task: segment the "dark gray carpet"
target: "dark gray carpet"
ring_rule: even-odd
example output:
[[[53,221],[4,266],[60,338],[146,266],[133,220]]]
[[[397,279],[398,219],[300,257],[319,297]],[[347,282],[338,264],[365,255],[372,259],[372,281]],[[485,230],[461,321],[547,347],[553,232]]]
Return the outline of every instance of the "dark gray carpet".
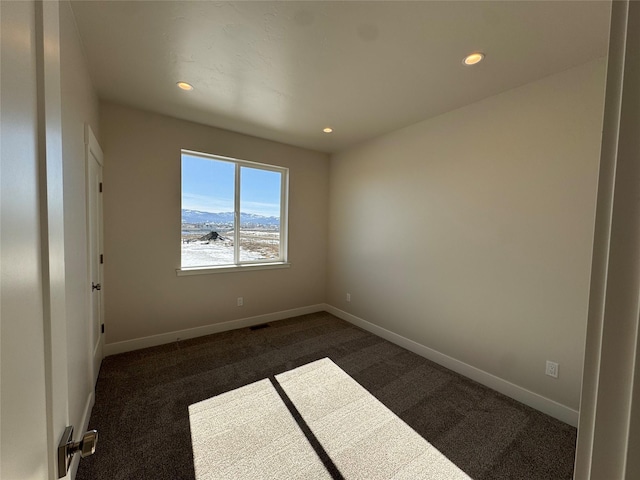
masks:
[[[81,461],[76,480],[114,479],[140,479],[159,480],[194,479],[188,410],[189,405],[322,358],[328,357],[475,480],[496,479],[557,480],[572,479],[576,429],[532,409],[324,312],[270,323],[270,327],[258,330],[242,329],[109,357],[104,360],[96,388],[96,401],[88,427],[98,429],[100,437],[96,454]]]

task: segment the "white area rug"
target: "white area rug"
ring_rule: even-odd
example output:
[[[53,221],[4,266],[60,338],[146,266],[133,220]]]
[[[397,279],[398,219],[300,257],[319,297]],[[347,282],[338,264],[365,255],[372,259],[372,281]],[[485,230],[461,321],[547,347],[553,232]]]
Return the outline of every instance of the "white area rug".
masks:
[[[470,478],[329,359],[326,358],[276,376],[277,380],[343,476],[347,480],[405,479],[470,480]],[[196,480],[223,479],[316,479],[331,478],[270,381],[267,379],[189,406]]]

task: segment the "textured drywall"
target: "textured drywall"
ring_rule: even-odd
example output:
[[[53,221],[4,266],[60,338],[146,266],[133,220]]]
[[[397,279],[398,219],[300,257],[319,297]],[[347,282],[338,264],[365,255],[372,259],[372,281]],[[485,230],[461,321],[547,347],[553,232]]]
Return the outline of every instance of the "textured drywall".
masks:
[[[571,408],[578,409],[583,360],[603,105],[605,61],[598,60],[383,136],[331,157],[328,298],[329,304]],[[544,375],[546,359],[560,363],[558,380]],[[351,303],[346,302],[346,293],[351,293]]]

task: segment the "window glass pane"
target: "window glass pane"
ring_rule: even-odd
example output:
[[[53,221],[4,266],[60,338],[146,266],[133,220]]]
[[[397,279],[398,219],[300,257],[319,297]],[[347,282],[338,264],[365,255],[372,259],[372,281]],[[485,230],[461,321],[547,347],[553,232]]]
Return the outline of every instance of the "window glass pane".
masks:
[[[234,213],[235,167],[233,163],[182,154],[182,224],[181,267],[194,267],[228,265],[234,263]]]
[[[240,174],[240,262],[274,260],[280,260],[280,210],[282,173],[242,166]]]

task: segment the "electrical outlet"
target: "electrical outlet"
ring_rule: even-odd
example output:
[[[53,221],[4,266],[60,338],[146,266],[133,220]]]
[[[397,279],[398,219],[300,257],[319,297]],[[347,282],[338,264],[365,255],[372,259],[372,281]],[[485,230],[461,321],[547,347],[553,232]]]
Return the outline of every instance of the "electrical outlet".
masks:
[[[237,300],[237,306],[239,307],[243,306],[243,297],[238,297]]]
[[[350,293],[346,293],[346,300],[347,302],[351,302],[351,295]]]
[[[550,361],[546,361],[546,375],[550,376],[554,378],[558,378],[559,368],[559,364],[555,362]]]

